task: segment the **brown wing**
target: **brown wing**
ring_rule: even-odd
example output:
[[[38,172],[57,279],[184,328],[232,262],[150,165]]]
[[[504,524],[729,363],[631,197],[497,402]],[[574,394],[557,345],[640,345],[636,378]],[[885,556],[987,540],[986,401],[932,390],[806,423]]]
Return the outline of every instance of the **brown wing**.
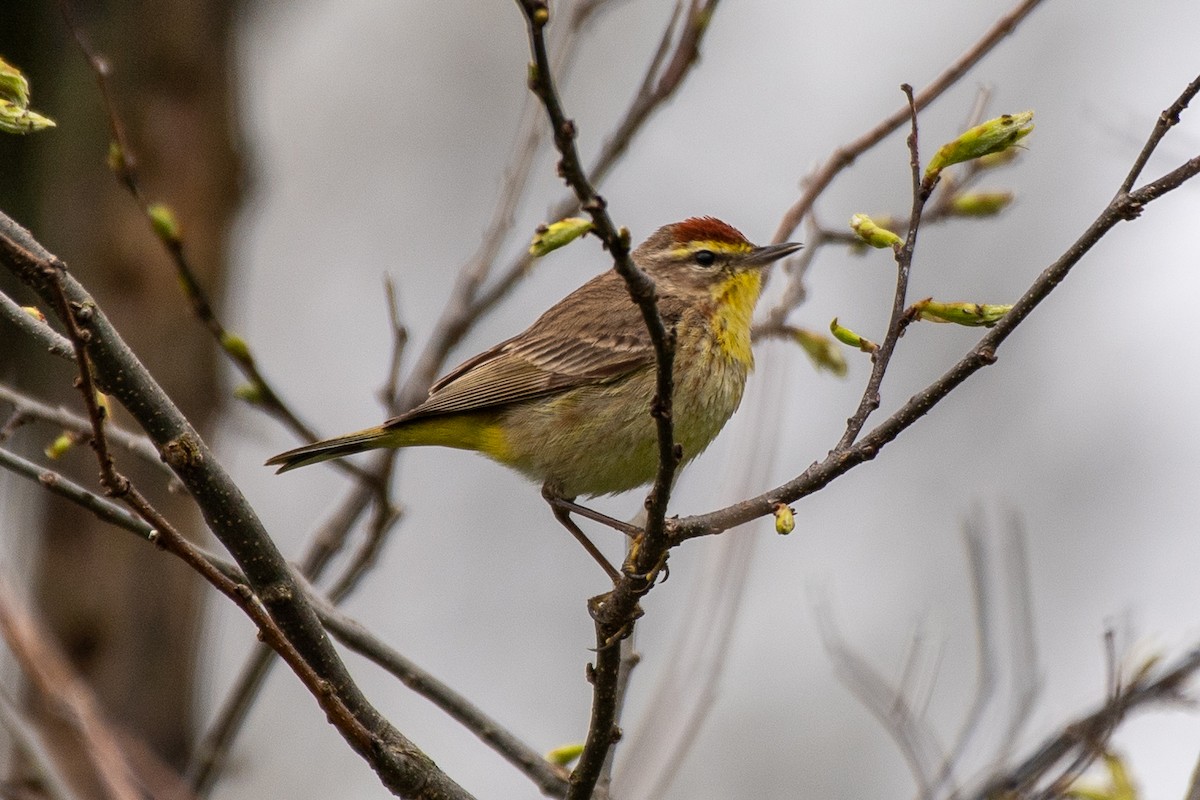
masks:
[[[549,309],[528,330],[464,362],[433,385],[428,399],[415,409],[387,424],[422,416],[497,407],[540,397],[566,388],[610,382],[654,361],[653,349],[639,310],[631,301],[622,279],[611,271],[598,276]]]

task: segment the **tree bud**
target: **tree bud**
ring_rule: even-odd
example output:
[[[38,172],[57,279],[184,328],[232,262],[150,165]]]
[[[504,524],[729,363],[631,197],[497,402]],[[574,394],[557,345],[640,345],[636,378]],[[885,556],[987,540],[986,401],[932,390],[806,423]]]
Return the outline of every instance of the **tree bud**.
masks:
[[[880,226],[868,216],[864,214],[856,214],[851,217],[850,226],[857,236],[870,246],[877,248],[897,248],[903,244],[903,239],[897,234]]]
[[[1007,150],[1033,130],[1032,120],[1034,115],[1032,110],[1015,114],[1005,115],[989,120],[968,130],[952,141],[942,146],[933,157],[925,171],[925,181],[931,180],[948,166]]]
[[[73,434],[64,432],[60,435],[49,445],[45,448],[44,453],[47,458],[51,460],[57,460],[63,457],[71,448],[75,443],[75,438]]]
[[[781,535],[787,535],[794,531],[795,525],[794,509],[784,503],[776,503],[774,507],[775,528],[777,533]]]
[[[54,121],[28,108],[30,96],[29,83],[23,74],[15,67],[0,58],[0,131],[17,134],[25,134],[56,126]]]
[[[836,316],[830,324],[830,328],[833,335],[837,340],[851,347],[855,347],[864,352],[872,353],[879,349],[877,344],[840,325]]]
[[[44,313],[38,308],[34,306],[21,306],[22,310],[27,314],[36,320],[42,323],[46,323],[47,319]]]
[[[931,297],[913,304],[911,311],[916,319],[944,323],[952,323],[965,326],[978,327],[992,327],[1013,307],[1010,305],[977,304],[968,302],[946,303],[934,302]]]
[[[248,345],[242,337],[228,331],[222,333],[220,340],[221,347],[225,350],[228,355],[239,361],[246,362],[250,361],[251,357]]]
[[[0,57],[0,99],[3,99],[24,110],[29,104],[29,85],[27,79],[17,68]]]
[[[584,747],[583,743],[574,743],[557,747],[549,751],[545,756],[547,761],[560,766],[566,766],[577,760],[583,751]]]
[[[847,371],[847,363],[842,352],[834,340],[822,334],[802,328],[794,328],[790,331],[793,339],[805,352],[817,367],[828,371],[840,377],[845,375]]]
[[[539,225],[532,240],[529,251],[534,257],[540,257],[566,245],[585,234],[592,229],[593,223],[585,218],[571,217],[546,225]]]
[[[164,244],[175,245],[179,243],[181,236],[179,227],[174,214],[170,207],[164,203],[157,203],[149,206],[146,210],[155,233]]]
[[[966,192],[954,195],[950,202],[950,209],[955,215],[980,217],[996,215],[1012,203],[1014,196],[1012,192],[1006,191],[991,191],[987,192]]]

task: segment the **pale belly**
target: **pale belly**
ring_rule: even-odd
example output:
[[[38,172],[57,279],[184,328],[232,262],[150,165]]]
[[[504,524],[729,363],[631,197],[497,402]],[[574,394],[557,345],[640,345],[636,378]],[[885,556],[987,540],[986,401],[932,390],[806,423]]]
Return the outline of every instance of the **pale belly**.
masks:
[[[623,492],[652,482],[658,466],[657,429],[649,411],[655,387],[655,370],[647,367],[611,384],[585,387],[571,391],[540,409],[527,407],[510,412],[506,420],[510,448],[506,462],[536,481],[551,484],[558,495],[565,497],[606,495]],[[713,440],[740,404],[750,364],[715,355],[706,348],[694,348],[691,353],[680,352],[676,358],[691,357],[687,370],[676,364],[673,418],[675,441],[682,446],[684,464],[699,455]]]

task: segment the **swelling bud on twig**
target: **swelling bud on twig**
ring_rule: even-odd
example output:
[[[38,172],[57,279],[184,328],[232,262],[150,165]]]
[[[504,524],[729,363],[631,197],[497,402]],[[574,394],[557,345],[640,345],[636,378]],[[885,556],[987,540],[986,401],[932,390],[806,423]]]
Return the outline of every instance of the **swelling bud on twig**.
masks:
[[[925,180],[930,181],[948,166],[1004,151],[1010,148],[1033,130],[1033,111],[1027,111],[1016,114],[1004,115],[985,122],[968,130],[952,141],[942,146],[932,158],[925,172]]]
[[[65,432],[60,435],[49,445],[45,448],[44,453],[47,458],[51,460],[57,460],[63,457],[72,448],[76,441],[75,435]]]
[[[841,350],[833,339],[820,333],[800,328],[795,328],[791,330],[792,339],[800,346],[819,369],[826,370],[840,377],[845,375],[847,371],[847,363]]]
[[[235,397],[252,405],[259,405],[263,403],[264,396],[260,385],[256,383],[244,383],[234,388],[233,393]]]
[[[95,400],[97,409],[103,419],[111,419],[111,404],[108,396],[104,393],[97,390],[95,393]]]
[[[949,323],[974,327],[990,327],[996,324],[1006,313],[1012,309],[1012,305],[977,304],[968,302],[948,303],[934,302],[931,297],[914,304],[910,310],[913,318],[932,322]]]
[[[174,214],[170,207],[164,203],[157,203],[149,206],[146,210],[155,233],[164,244],[171,245],[178,244],[181,239],[180,229]]]
[[[897,248],[903,244],[903,239],[897,234],[892,231],[882,227],[865,214],[854,214],[850,220],[850,226],[857,236],[865,243],[876,248]]]
[[[846,345],[857,348],[863,352],[874,353],[878,348],[877,344],[840,325],[837,318],[835,316],[830,325],[831,332],[836,339]]]
[[[546,760],[559,766],[567,766],[579,758],[584,748],[583,743],[575,743],[557,747],[549,751],[545,756]]]
[[[531,242],[529,253],[535,257],[541,257],[568,244],[593,229],[593,223],[589,220],[575,217],[571,217],[546,225],[539,225]]]
[[[34,306],[21,306],[22,310],[31,317],[42,323],[46,323],[47,319],[44,313],[38,308]]]
[[[54,121],[28,108],[30,94],[28,81],[19,69],[0,58],[0,131],[18,134],[25,134],[56,126]]]
[[[227,354],[239,361],[246,362],[251,360],[250,352],[248,345],[242,337],[228,331],[224,331],[220,338],[220,344]]]
[[[1014,198],[1013,193],[1008,191],[991,191],[989,192],[966,192],[954,195],[950,202],[950,209],[953,214],[960,216],[983,217],[996,215],[1010,205]]]
[[[787,535],[794,531],[795,525],[794,509],[784,503],[776,503],[773,512],[775,520],[775,528],[777,533],[781,535]]]
[[[1020,148],[1010,148],[994,153],[988,154],[977,159],[975,163],[978,168],[982,170],[994,169],[1011,163],[1017,159],[1022,152]]]
[[[29,85],[27,79],[17,68],[0,57],[0,98],[8,101],[21,108],[27,108],[29,101]]]
[[[110,141],[106,157],[106,163],[109,169],[114,173],[120,176],[126,172],[128,167],[124,152],[119,143],[115,141]]]
[[[27,108],[22,108],[7,100],[0,99],[0,131],[17,134],[26,134],[39,131],[57,125],[54,121]]]

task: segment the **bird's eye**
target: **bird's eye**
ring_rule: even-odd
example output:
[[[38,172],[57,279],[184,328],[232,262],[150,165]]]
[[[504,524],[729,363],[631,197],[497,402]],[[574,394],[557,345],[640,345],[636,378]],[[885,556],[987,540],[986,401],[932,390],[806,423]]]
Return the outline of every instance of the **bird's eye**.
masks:
[[[716,260],[716,256],[711,250],[699,250],[694,254],[695,262],[699,265],[705,267],[712,266]]]

